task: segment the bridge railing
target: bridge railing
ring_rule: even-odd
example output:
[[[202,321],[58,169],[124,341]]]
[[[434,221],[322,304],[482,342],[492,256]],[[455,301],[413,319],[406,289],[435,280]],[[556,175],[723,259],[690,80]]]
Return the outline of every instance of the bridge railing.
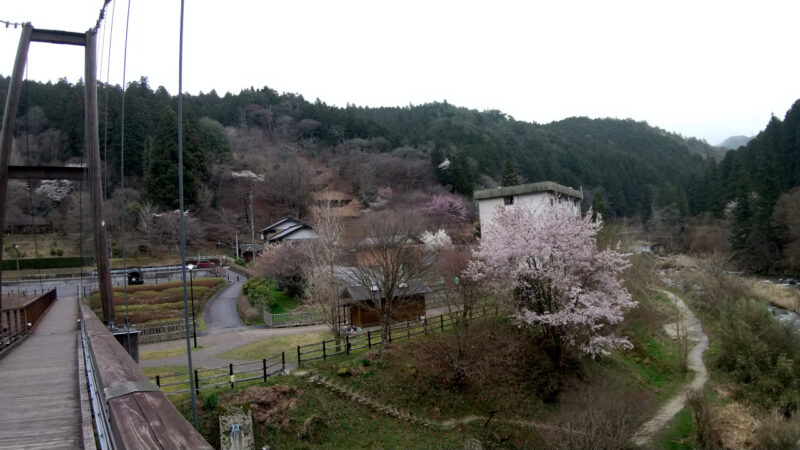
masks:
[[[44,314],[47,309],[56,299],[56,290],[53,289],[36,297],[28,299],[21,299],[13,303],[6,299],[4,305],[10,303],[8,307],[0,311],[0,357],[3,356],[15,346],[22,342],[27,336],[31,328],[37,324]]]
[[[97,430],[103,429],[103,420],[107,421],[108,435],[116,448],[177,448],[208,449],[212,448],[171,403],[166,396],[144,373],[115,338],[88,307],[81,303],[82,333],[86,343],[87,367],[92,367],[95,387],[93,394],[100,409],[107,413],[105,419],[95,417]]]

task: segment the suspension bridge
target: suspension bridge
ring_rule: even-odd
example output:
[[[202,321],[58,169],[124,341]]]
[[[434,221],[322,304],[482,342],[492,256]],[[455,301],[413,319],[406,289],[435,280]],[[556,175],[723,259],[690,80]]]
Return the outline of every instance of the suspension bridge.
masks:
[[[9,296],[5,292],[0,271],[0,421],[0,449],[51,448],[121,449],[126,448],[211,448],[202,437],[143,373],[134,359],[135,335],[125,320],[120,330],[115,317],[103,202],[103,169],[101,165],[97,97],[97,34],[111,0],[105,0],[95,26],[84,33],[39,29],[28,23],[1,22],[21,29],[20,40],[8,89],[0,138],[0,230],[4,229],[9,179],[65,179],[81,182],[81,196],[84,182],[89,186],[91,212],[89,226],[92,230],[98,287],[102,306],[102,321],[80,302],[79,285],[56,288]],[[16,118],[29,47],[34,42],[84,47],[85,51],[85,167],[10,165]],[[183,234],[182,143],[180,119],[178,127],[182,267],[185,267],[185,238]],[[181,55],[178,64],[182,67],[183,2],[181,2]],[[181,111],[182,95],[179,90],[179,116]],[[124,131],[124,99],[121,124]],[[192,388],[192,406],[196,402]],[[0,249],[4,239],[0,233]]]

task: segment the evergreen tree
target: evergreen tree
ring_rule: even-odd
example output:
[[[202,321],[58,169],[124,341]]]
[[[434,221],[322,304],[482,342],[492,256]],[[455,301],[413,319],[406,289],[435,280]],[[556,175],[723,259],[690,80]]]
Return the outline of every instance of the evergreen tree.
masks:
[[[520,180],[518,175],[512,164],[510,159],[506,158],[505,163],[501,179],[501,186],[512,186],[520,184]]]
[[[594,223],[598,220],[598,216],[603,219],[607,218],[606,217],[607,209],[602,195],[600,191],[595,191],[593,195],[592,202],[592,216],[591,218]]]
[[[179,207],[178,190],[178,169],[177,116],[172,108],[167,107],[159,124],[159,130],[153,142],[147,175],[144,181],[144,197],[157,205],[167,208],[175,208]],[[208,168],[207,153],[203,147],[198,124],[196,119],[189,117],[184,120],[183,139],[184,187],[184,198],[186,206],[196,203],[198,188],[208,175]]]

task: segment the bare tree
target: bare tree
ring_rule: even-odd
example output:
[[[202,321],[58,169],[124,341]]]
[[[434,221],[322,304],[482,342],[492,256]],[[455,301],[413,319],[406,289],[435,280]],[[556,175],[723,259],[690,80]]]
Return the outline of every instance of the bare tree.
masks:
[[[305,294],[306,302],[314,308],[325,321],[335,336],[340,337],[341,327],[346,321],[339,305],[340,287],[336,273],[336,265],[340,250],[340,242],[342,227],[341,218],[332,211],[330,199],[313,209],[311,224],[318,237],[308,242],[304,247],[309,264],[305,266],[306,289]]]
[[[430,259],[423,255],[410,237],[418,234],[415,225],[409,217],[386,212],[372,213],[366,218],[364,226],[364,238],[357,246],[357,260],[352,272],[353,278],[368,298],[366,305],[377,313],[381,327],[381,341],[384,348],[388,345],[389,332],[396,309],[407,301],[421,285],[430,265]]]
[[[143,232],[147,244],[148,252],[148,256],[152,256],[152,240],[157,209],[153,203],[144,199],[138,205],[138,219],[137,228]]]

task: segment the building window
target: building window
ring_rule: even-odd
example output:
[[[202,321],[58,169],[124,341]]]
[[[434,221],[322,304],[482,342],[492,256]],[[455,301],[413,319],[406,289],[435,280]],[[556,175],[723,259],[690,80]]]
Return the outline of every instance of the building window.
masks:
[[[553,206],[554,205],[554,201],[551,197],[550,202],[550,206]]]
[[[505,196],[504,199],[504,205],[508,206],[509,205],[513,205],[514,201],[514,197],[512,196]]]

